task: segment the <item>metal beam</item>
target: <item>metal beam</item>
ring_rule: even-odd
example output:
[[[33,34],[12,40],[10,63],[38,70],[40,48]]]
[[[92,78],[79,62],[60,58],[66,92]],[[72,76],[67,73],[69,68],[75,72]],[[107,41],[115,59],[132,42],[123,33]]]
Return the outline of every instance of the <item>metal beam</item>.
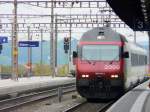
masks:
[[[71,18],[69,17],[74,18],[78,18],[76,19],[85,18],[83,19],[88,18],[99,18],[104,16],[111,16],[111,17],[119,19],[120,18],[113,13],[110,14],[112,15],[108,14],[104,13],[105,14],[98,13],[96,14],[70,14],[72,15],[64,14],[59,14],[55,15],[54,13],[54,17],[58,16],[56,17],[61,18]],[[22,18],[26,19],[27,18],[42,18],[51,17],[51,15],[45,14],[18,14],[17,16],[19,19]],[[13,18],[14,14],[0,14],[0,18],[2,19],[5,18],[3,19],[9,18]],[[107,12],[109,12],[109,10],[104,11]]]
[[[0,31],[0,33],[2,33],[11,34],[12,30],[4,30]],[[60,34],[61,32],[61,34],[64,33],[69,33],[69,30],[59,30],[56,32]],[[40,31],[38,30],[30,30],[30,33],[34,34],[38,34],[36,33],[40,34]],[[22,34],[27,33],[27,30],[19,30],[16,32],[20,33],[24,33]],[[44,35],[45,34],[49,34],[50,31],[48,30],[43,30]],[[84,31],[72,31],[72,33],[84,33]],[[88,29],[90,28],[85,28]],[[12,37],[11,35],[10,37]]]
[[[47,1],[49,0],[44,1],[40,0],[42,1],[17,1],[18,4],[24,4],[40,7],[47,8],[51,8],[52,5],[51,5],[53,1],[53,7],[56,8],[98,8],[102,6],[109,7],[106,1],[107,0],[97,0],[99,1],[94,0],[96,1],[92,0],[94,1],[90,0],[83,1],[81,0],[72,0],[68,1],[64,0]],[[2,0],[4,1],[0,1],[0,4],[3,4],[8,3],[6,4],[10,3],[13,3],[13,1],[6,1]]]
[[[95,22],[87,21],[85,22],[72,22],[71,25],[72,23],[72,28],[87,28],[98,27],[102,27],[106,25],[107,24],[103,22],[99,22],[93,21]],[[34,29],[39,29],[41,27],[45,29],[46,30],[50,28],[51,23],[30,23],[31,28]],[[113,21],[110,23],[110,27],[119,28],[127,28],[128,26],[122,22]],[[58,22],[57,24],[58,28],[69,28],[70,23],[64,22],[65,23],[61,22]],[[10,23],[2,23],[1,26],[2,24],[2,29],[0,29],[0,31],[7,29],[11,29],[11,25],[13,24]],[[23,28],[27,29],[25,28],[27,28],[27,24],[25,23],[18,23],[17,27],[20,29]]]

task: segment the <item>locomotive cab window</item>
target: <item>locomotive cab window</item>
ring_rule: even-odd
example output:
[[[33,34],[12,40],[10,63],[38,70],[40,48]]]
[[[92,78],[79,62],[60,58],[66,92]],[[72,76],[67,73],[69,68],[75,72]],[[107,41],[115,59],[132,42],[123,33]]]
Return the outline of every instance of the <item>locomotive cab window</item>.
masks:
[[[82,60],[94,60],[107,61],[111,61],[113,60],[118,61],[120,58],[120,50],[119,46],[113,45],[84,45],[82,48],[82,56],[81,54]]]

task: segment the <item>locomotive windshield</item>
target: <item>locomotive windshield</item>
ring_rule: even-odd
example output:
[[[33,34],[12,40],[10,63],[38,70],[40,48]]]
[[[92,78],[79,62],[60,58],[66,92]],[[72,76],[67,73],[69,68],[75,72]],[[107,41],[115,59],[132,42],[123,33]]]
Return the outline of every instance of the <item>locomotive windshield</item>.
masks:
[[[96,60],[107,61],[111,61],[113,60],[118,61],[119,59],[120,53],[119,46],[113,45],[84,45],[82,48],[82,52],[81,56],[82,60]]]

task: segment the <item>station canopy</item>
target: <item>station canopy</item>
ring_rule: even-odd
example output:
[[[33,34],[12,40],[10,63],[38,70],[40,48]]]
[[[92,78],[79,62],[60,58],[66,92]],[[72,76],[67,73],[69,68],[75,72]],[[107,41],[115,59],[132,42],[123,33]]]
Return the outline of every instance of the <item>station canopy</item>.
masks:
[[[114,11],[120,18],[121,19],[130,27],[134,30],[137,31],[149,31],[150,29],[150,0],[107,0],[108,4],[111,6]]]

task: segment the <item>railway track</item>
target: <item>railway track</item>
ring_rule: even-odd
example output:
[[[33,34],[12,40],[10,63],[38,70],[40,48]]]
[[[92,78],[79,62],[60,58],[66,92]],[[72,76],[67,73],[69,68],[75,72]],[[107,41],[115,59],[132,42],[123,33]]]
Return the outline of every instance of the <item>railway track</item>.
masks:
[[[72,107],[69,108],[63,111],[64,112],[105,112],[114,102],[115,101],[111,101],[106,103],[92,103],[85,101],[82,102],[77,104],[72,106]]]
[[[18,97],[13,98],[9,99],[3,100],[0,101],[0,112],[9,112],[11,110],[15,109],[24,105],[38,101],[40,101],[48,98],[53,97],[58,95],[58,87],[50,90],[46,90],[41,92],[32,93]],[[63,94],[71,92],[76,91],[75,84],[71,84],[73,85],[68,85],[61,87],[62,91],[62,95]]]
[[[98,109],[97,112],[105,112],[114,102],[115,101],[111,101],[107,103],[103,106]]]

